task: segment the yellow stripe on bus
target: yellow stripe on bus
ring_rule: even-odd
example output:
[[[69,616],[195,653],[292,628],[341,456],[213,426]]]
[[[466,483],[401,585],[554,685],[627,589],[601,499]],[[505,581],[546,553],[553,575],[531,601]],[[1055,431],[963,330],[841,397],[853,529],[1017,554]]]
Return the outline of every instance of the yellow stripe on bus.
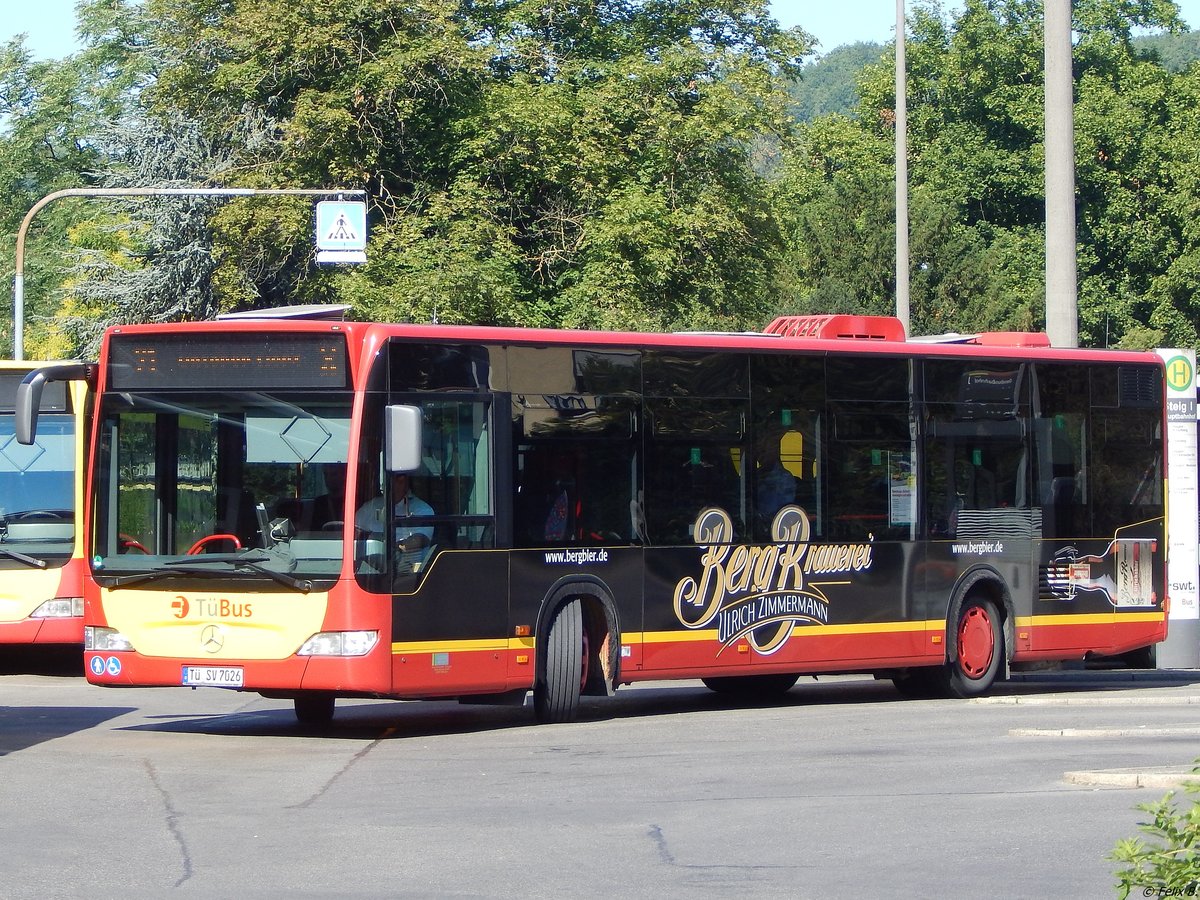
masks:
[[[395,642],[390,646],[393,654],[459,651],[531,651],[536,644],[532,637],[525,638]],[[807,625],[795,636],[817,636],[919,632],[936,632],[945,628],[944,620],[935,619],[922,621],[865,623],[834,625]],[[621,635],[621,644],[630,645],[668,643],[710,642],[719,639],[717,629],[644,632],[626,632]],[[1015,627],[1028,627],[1062,625],[1110,625],[1114,623],[1113,613],[1103,614],[1049,615],[1015,618]],[[1141,623],[1162,621],[1164,613],[1152,612],[1119,614],[1118,623]]]
[[[514,638],[512,639],[486,639],[402,642],[393,642],[390,649],[393,654],[461,651],[489,651],[532,650],[534,645],[533,638]]]
[[[1069,625],[1107,625],[1129,623],[1152,623],[1162,621],[1165,615],[1161,610],[1154,612],[1124,613],[1078,614],[1044,615],[1014,618],[1015,627],[1027,627]]]

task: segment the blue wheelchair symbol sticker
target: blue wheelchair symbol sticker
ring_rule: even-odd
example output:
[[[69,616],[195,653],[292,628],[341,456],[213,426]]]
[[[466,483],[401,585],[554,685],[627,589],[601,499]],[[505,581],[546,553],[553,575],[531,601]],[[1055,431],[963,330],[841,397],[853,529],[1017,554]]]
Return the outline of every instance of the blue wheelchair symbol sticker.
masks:
[[[114,677],[119,675],[121,671],[121,662],[117,657],[113,656],[108,658],[106,668],[107,674]]]

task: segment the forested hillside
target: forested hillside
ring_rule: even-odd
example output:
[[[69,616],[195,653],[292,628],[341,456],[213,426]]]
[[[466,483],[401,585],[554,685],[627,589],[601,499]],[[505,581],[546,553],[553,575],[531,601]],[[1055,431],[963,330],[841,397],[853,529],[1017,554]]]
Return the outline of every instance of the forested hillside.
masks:
[[[801,122],[809,122],[818,117],[830,113],[853,114],[859,101],[858,80],[866,66],[877,63],[882,59],[887,48],[876,43],[860,42],[840,46],[804,64],[799,77],[789,88],[792,114]],[[1133,46],[1137,51],[1154,56],[1170,72],[1178,74],[1200,58],[1200,30],[1174,34],[1148,35],[1133,38]]]
[[[837,48],[815,60],[804,65],[797,80],[790,85],[789,92],[791,97],[790,110],[799,122],[809,122],[820,116],[833,113],[849,115],[853,113],[859,101],[858,81],[865,67],[879,62],[885,51],[884,46],[873,43],[856,43]]]

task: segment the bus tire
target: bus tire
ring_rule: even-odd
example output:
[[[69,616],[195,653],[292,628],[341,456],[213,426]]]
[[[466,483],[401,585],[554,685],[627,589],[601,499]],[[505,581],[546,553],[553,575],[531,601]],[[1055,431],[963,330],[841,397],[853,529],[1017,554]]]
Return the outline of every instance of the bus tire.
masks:
[[[1156,644],[1131,651],[1127,651],[1119,657],[1122,663],[1130,668],[1141,669],[1153,669],[1157,668],[1156,655]]]
[[[334,716],[335,698],[332,694],[318,694],[314,693],[294,697],[294,710],[297,721],[305,725],[328,725]]]
[[[537,720],[542,723],[563,723],[572,721],[577,715],[583,674],[584,636],[581,602],[577,597],[568,600],[555,611],[547,629],[543,659],[534,691],[534,703]]]
[[[965,597],[958,608],[954,623],[954,641],[952,657],[946,665],[946,685],[949,695],[962,698],[982,695],[992,687],[1000,671],[1005,651],[1001,618],[994,603],[981,596],[972,594]]]
[[[761,675],[735,676],[723,676],[702,678],[702,683],[710,690],[719,694],[735,696],[742,698],[767,697],[782,695],[795,685],[799,678],[799,674],[765,674]]]

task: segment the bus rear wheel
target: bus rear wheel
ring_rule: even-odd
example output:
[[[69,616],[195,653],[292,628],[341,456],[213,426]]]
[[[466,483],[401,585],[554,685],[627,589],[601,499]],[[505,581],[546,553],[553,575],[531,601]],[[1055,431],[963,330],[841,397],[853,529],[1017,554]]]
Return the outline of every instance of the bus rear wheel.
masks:
[[[571,721],[577,716],[582,680],[585,675],[585,639],[581,602],[577,598],[566,601],[553,615],[546,635],[543,661],[534,691],[535,714],[540,723],[562,723]]]
[[[330,723],[334,715],[335,699],[333,695],[323,694],[307,694],[294,698],[294,707],[296,719],[302,724],[309,725],[325,725]]]
[[[993,602],[980,597],[968,596],[962,601],[955,625],[955,652],[946,669],[946,682],[950,694],[959,697],[971,697],[981,695],[991,688],[999,673],[1004,654],[1004,643],[1000,617]]]

